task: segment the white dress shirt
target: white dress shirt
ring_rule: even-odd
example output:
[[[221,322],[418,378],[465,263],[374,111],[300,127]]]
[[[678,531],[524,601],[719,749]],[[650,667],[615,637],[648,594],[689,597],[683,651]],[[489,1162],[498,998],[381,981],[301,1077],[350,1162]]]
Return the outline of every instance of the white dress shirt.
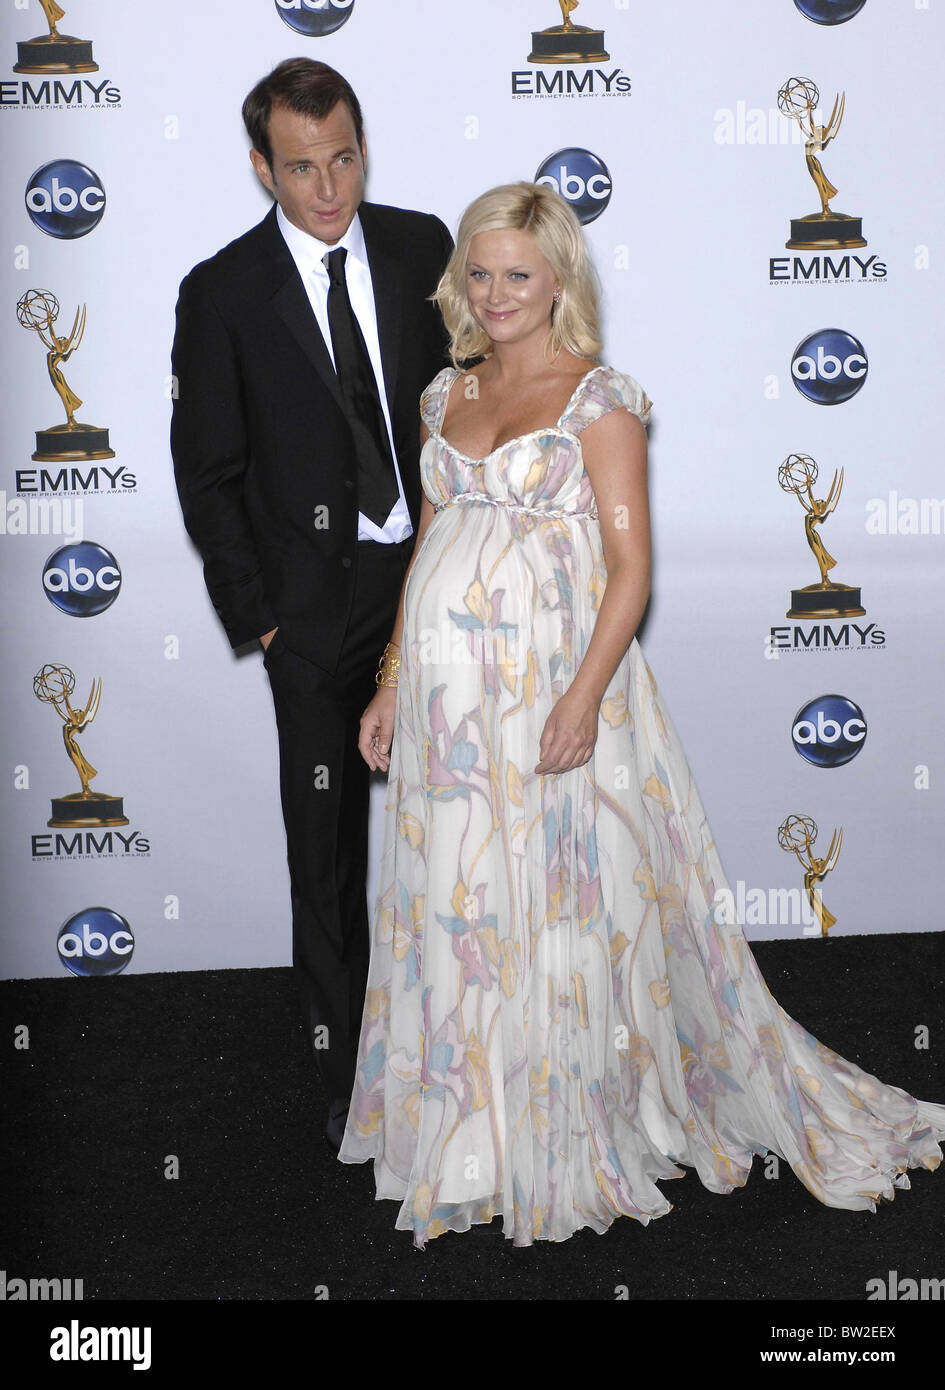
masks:
[[[357,214],[340,240],[331,247],[292,224],[277,204],[277,222],[299,272],[320,331],[333,364],[334,360],[327,305],[330,278],[322,258],[331,251],[343,246],[348,252],[344,267],[349,299],[362,333],[374,373],[393,460],[399,497],[382,528],[359,511],[358,518],[358,539],[392,543],[411,536],[413,528],[406,502],[395,449],[384,380],[373,288],[361,224]]]

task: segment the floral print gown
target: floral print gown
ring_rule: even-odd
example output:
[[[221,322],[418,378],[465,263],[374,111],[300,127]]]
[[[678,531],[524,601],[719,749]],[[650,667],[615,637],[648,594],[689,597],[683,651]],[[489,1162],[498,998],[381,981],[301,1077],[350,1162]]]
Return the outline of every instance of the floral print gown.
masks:
[[[746,1183],[754,1154],[780,1154],[815,1197],[831,1207],[868,1208],[909,1184],[905,1168],[940,1164],[945,1107],[920,1102],[837,1056],[786,1014],[769,994],[740,926],[718,923],[712,904],[727,882],[682,748],[638,643],[633,640],[601,703],[597,744],[589,763],[563,774],[535,774],[540,736],[553,703],[570,685],[587,648],[607,581],[594,493],[582,463],[581,431],[611,410],[624,408],[646,421],[651,403],[635,380],[601,365],[586,373],[556,425],[515,438],[480,460],[462,455],[440,433],[448,392],[459,372],[445,368],[427,388],[420,409],[430,434],[421,455],[422,486],[436,510],[409,573],[379,891],[355,1085],[340,1160],[374,1162],[377,1196],[401,1203],[396,1223],[422,1247],[430,1238],[502,1216],[504,1234],[519,1245],[566,1238],[583,1226],[602,1233],[621,1213],[645,1223],[672,1210],[658,1183],[693,1167],[707,1188],[722,1194]]]

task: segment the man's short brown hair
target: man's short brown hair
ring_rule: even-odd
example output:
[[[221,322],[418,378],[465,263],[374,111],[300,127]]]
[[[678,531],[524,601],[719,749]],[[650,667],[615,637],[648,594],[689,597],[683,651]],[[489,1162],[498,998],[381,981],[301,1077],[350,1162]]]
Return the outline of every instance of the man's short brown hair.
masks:
[[[335,70],[326,64],[307,58],[291,58],[280,63],[252,89],[242,105],[242,116],[253,146],[262,154],[272,169],[272,149],[269,134],[269,123],[272,107],[279,106],[316,120],[324,119],[340,101],[346,105],[352,117],[357,144],[360,148],[363,136],[363,120],[359,102],[349,83]]]

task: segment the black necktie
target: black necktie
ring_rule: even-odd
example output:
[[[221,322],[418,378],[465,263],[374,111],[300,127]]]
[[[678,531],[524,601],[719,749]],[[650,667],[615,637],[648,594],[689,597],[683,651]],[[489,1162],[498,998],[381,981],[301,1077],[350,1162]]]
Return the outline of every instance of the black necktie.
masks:
[[[399,495],[387,428],[382,411],[376,380],[364,339],[349,298],[344,269],[347,252],[345,248],[338,248],[322,258],[329,275],[327,309],[336,372],[346,407],[346,414],[354,435],[358,459],[359,511],[381,527],[386,521]]]

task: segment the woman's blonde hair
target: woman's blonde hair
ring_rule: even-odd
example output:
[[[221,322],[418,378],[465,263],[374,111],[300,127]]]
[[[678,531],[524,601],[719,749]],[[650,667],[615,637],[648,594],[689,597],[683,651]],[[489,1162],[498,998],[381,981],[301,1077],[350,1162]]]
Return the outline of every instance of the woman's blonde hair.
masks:
[[[553,359],[563,348],[580,357],[595,358],[600,351],[598,281],[577,216],[559,194],[547,186],[523,181],[493,188],[474,200],[465,211],[459,225],[455,248],[432,298],[438,304],[450,336],[450,354],[454,364],[488,353],[492,340],[470,312],[466,287],[466,270],[470,241],[480,232],[512,229],[529,233],[552,268],[560,288],[560,299],[552,305],[551,328],[545,352]]]

